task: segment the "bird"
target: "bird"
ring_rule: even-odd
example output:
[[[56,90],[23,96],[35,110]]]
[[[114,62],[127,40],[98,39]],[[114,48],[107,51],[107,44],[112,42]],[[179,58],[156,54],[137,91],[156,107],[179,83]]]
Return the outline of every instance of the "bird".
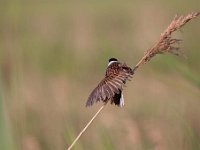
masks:
[[[90,94],[86,103],[86,107],[92,106],[94,103],[102,101],[105,105],[109,101],[112,103],[110,104],[114,104],[120,107],[124,106],[124,102],[123,89],[126,83],[126,81],[131,79],[134,73],[133,69],[128,66],[127,65],[126,63],[122,63],[120,62],[115,58],[110,58],[109,61],[106,71],[105,76],[100,82],[94,90]]]

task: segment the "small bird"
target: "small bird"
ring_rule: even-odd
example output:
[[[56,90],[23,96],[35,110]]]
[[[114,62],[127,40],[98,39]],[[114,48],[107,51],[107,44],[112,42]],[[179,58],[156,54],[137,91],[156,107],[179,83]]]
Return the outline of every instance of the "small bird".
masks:
[[[89,97],[86,103],[86,107],[91,106],[95,103],[99,101],[103,101],[105,104],[110,100],[112,105],[113,103],[116,105],[121,107],[124,106],[123,88],[123,87],[126,83],[127,80],[131,80],[130,79],[134,73],[132,69],[125,64],[127,63],[121,63],[115,58],[110,58],[109,61],[108,66],[106,70],[106,73],[104,78],[92,92]]]

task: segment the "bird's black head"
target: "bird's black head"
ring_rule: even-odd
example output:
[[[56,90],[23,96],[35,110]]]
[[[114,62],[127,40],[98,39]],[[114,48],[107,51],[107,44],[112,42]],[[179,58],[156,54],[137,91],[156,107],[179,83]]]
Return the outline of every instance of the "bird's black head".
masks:
[[[110,58],[109,61],[110,62],[115,61],[119,61],[115,58]]]

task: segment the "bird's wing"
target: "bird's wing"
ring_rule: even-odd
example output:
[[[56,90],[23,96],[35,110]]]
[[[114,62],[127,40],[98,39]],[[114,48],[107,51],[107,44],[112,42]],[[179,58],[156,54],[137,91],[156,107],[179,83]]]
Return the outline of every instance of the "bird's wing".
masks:
[[[92,92],[89,97],[86,103],[86,108],[87,106],[91,106],[96,102],[101,101],[105,102],[105,103],[115,95],[115,93],[119,93],[122,89],[124,84],[125,84],[127,79],[132,76],[132,75],[126,72],[122,71],[119,72],[105,77]]]

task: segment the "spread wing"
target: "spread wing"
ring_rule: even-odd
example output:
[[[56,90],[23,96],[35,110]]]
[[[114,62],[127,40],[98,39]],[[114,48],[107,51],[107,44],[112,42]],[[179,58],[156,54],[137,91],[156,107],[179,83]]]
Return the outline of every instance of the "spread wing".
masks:
[[[116,73],[111,74],[113,75],[105,76],[105,77],[92,92],[89,97],[86,103],[86,108],[87,106],[91,106],[95,103],[99,101],[103,101],[103,102],[107,103],[108,100],[112,98],[115,94],[115,93],[119,94],[120,90],[122,91],[123,85],[127,82],[125,81],[130,79],[129,78],[133,75],[123,70]]]

